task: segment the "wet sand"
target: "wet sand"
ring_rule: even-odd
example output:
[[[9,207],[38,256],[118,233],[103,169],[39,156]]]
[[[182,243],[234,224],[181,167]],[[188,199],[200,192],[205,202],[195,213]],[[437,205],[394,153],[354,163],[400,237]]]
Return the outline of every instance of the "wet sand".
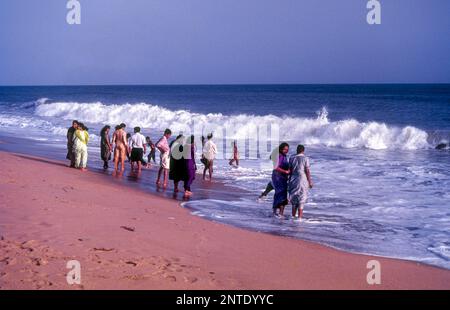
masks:
[[[450,289],[450,271],[413,262],[346,253],[323,246],[299,240],[249,231],[209,221],[193,216],[179,205],[179,201],[151,194],[110,180],[110,176],[67,168],[63,162],[0,152],[1,167],[0,176],[0,289],[7,289]],[[371,258],[381,262],[381,285],[369,285],[366,280],[368,271],[366,264]],[[78,260],[81,264],[81,285],[69,285],[66,281],[68,260]]]

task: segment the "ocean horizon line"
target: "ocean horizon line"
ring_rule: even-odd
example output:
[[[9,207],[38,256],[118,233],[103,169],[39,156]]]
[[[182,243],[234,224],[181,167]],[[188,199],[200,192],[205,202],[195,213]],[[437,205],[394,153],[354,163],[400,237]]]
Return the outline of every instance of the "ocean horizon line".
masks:
[[[357,85],[366,86],[385,86],[390,85],[399,86],[406,85],[404,86],[425,85],[450,85],[450,82],[440,82],[436,83],[422,82],[407,83],[403,82],[395,82],[391,83],[387,82],[383,83],[379,83],[373,82],[375,83],[213,83],[209,84],[199,83],[187,83],[161,84],[48,84],[24,85],[22,84],[0,85],[0,88],[29,87],[143,87],[162,86],[166,87],[175,86],[196,86],[194,87],[203,86],[359,86]]]

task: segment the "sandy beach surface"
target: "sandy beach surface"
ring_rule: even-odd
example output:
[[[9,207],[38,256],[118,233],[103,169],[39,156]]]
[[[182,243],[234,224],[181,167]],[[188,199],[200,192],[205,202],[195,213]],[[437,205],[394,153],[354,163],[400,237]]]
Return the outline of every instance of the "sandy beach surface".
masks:
[[[65,163],[39,158],[0,152],[0,289],[270,289],[450,289],[450,271],[407,261],[346,253],[323,246],[299,240],[244,230],[209,221],[193,216],[176,201],[154,195],[113,182],[112,178],[93,172],[83,172],[65,167]],[[81,265],[81,285],[69,285],[66,280],[66,263],[71,260],[78,260]],[[381,285],[367,284],[367,261],[377,259],[381,265]]]

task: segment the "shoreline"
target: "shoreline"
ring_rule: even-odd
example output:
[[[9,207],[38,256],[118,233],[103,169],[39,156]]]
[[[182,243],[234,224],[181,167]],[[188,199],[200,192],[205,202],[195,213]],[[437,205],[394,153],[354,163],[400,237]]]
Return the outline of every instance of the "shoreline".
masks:
[[[252,231],[196,217],[187,209],[180,206],[180,201],[162,197],[108,181],[101,174],[68,169],[63,162],[0,151],[0,158],[4,164],[1,171],[0,222],[1,266],[0,289],[80,289],[288,289],[450,289],[450,270],[406,260],[345,252],[328,246],[302,240]],[[66,262],[71,259],[79,259],[82,266],[82,286],[69,286],[65,281]],[[369,269],[365,266],[371,258],[381,262],[381,285],[368,285],[366,279]]]

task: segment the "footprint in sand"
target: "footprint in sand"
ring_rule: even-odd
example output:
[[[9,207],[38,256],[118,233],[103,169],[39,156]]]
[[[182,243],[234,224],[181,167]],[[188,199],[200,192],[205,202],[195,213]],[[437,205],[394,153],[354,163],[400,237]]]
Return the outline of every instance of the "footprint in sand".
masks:
[[[176,282],[177,280],[178,279],[174,276],[170,275],[167,275],[163,277],[167,278],[166,279],[172,282]]]
[[[28,240],[30,241],[26,241],[22,243],[21,243],[20,247],[22,250],[26,250],[30,252],[33,252],[34,250],[35,244],[36,246],[36,241],[34,240]]]
[[[132,261],[129,261],[125,262],[125,264],[130,265],[135,267],[136,265],[137,267],[137,263],[136,263]]]
[[[66,187],[62,187],[62,190],[67,193],[68,192],[73,191],[74,189],[74,187],[72,186],[64,186]]]
[[[91,250],[95,251],[106,252],[110,252],[116,250],[113,248],[107,248],[101,247],[103,248],[94,248]]]
[[[48,263],[48,261],[44,259],[40,258],[33,257],[35,258],[31,258],[29,261],[33,264],[37,266],[47,265]]]
[[[182,278],[184,279],[184,281],[191,284],[196,282],[199,280],[196,277],[186,276]]]
[[[131,280],[145,280],[149,278],[149,276],[141,274],[136,274],[138,275],[128,275],[124,277],[123,278]]]
[[[10,265],[8,266],[15,265],[17,263],[17,259],[15,258],[6,257],[2,259],[0,259],[0,263],[4,263],[6,265]]]

